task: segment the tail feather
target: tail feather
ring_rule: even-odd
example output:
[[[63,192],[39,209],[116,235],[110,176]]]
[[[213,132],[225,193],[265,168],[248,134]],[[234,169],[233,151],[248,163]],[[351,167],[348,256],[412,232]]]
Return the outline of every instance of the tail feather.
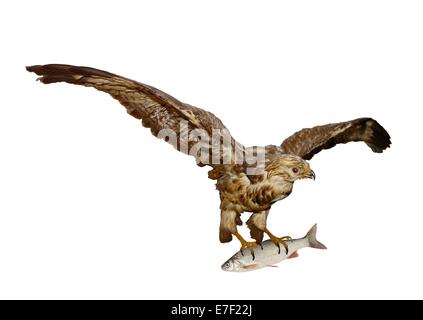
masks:
[[[317,224],[314,224],[312,228],[310,229],[305,237],[309,242],[309,244],[311,248],[322,249],[327,249],[327,247],[323,244],[319,242],[316,238],[317,226]]]

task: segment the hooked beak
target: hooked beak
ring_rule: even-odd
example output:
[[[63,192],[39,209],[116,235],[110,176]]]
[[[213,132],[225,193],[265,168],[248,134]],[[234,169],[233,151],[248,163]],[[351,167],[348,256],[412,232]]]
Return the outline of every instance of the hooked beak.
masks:
[[[315,180],[316,176],[313,170],[310,170],[310,173],[306,176],[307,178]]]

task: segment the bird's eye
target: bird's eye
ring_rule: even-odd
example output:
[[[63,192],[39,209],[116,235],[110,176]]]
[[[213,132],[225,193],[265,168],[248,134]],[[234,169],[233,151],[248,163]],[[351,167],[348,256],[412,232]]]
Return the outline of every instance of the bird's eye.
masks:
[[[295,167],[291,170],[295,173],[298,173],[298,168]]]

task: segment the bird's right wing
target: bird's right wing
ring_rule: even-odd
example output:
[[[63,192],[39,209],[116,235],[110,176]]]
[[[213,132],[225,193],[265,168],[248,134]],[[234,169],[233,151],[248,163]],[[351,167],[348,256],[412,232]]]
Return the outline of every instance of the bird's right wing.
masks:
[[[107,72],[91,68],[57,64],[49,65],[38,65],[27,67],[27,70],[41,76],[38,80],[46,84],[58,82],[63,82],[95,88],[109,94],[124,106],[129,114],[142,121],[143,126],[150,128],[153,135],[163,139],[171,144],[179,151],[194,156],[198,165],[209,165],[213,166],[220,163],[230,164],[235,163],[237,155],[245,148],[234,139],[218,117],[207,111],[181,102],[167,94],[153,87]]]

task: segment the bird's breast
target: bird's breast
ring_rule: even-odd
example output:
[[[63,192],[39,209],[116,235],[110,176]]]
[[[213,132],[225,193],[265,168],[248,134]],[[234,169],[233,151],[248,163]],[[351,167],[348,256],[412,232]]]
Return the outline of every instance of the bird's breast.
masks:
[[[257,212],[270,209],[271,205],[276,202],[285,198],[291,194],[292,190],[292,183],[275,183],[275,181],[264,181],[252,184],[249,180],[240,178],[234,178],[230,179],[221,179],[217,184],[217,188],[220,192],[221,196],[221,200],[224,200],[241,207],[243,211]]]

